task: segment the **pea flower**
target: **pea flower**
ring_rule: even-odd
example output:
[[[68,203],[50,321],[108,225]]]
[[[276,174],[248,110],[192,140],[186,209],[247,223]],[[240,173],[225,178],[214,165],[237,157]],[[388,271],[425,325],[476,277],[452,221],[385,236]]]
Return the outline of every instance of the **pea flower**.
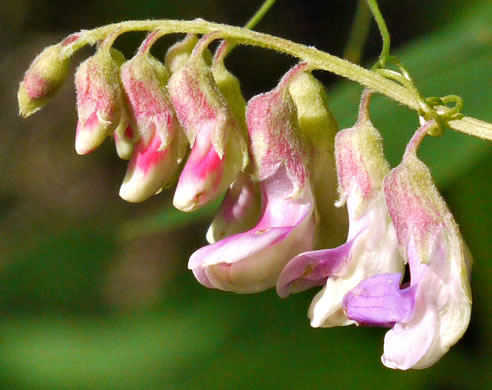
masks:
[[[305,67],[304,63],[290,71],[272,91],[252,98],[248,104],[246,116],[252,151],[261,193],[262,210],[260,218],[256,226],[242,233],[235,234],[198,250],[190,257],[189,266],[200,283],[208,287],[241,293],[249,293],[258,292],[274,286],[281,271],[290,258],[300,252],[312,248],[316,227],[315,204],[307,167],[308,160],[298,126],[295,106],[288,92],[288,86]]]
[[[174,184],[179,169],[179,165],[184,156],[186,143],[185,137],[174,112],[167,90],[167,82],[169,77],[165,66],[152,56],[149,52],[151,46],[160,36],[159,30],[148,36],[141,46],[136,55],[121,67],[121,79],[123,87],[133,119],[134,127],[137,131],[139,137],[120,190],[120,196],[127,201],[140,202],[146,199],[162,189]]]
[[[409,144],[401,164],[390,172],[383,183],[387,206],[395,227],[401,252],[409,265],[411,279],[408,287],[400,286],[401,274],[383,273],[369,278],[361,283],[345,297],[344,306],[349,318],[362,324],[392,327],[385,336],[383,362],[387,367],[405,370],[410,368],[419,369],[428,367],[437,361],[461,338],[467,327],[471,312],[471,295],[468,277],[471,264],[471,257],[452,215],[435,186],[428,168],[418,159],[416,152],[421,140],[435,123],[431,120],[419,129]]]
[[[358,122],[351,128],[340,131],[335,138],[335,152],[340,198],[338,206],[347,203],[349,222],[349,230],[346,243],[336,248],[304,252],[292,259],[282,272],[277,283],[277,292],[281,297],[313,287],[324,285],[323,289],[315,296],[308,313],[313,327],[328,327],[353,324],[353,320],[347,318],[342,307],[342,301],[345,294],[368,276],[383,272],[398,272],[402,270],[403,263],[398,251],[396,234],[385,204],[382,188],[383,178],[389,171],[389,166],[383,155],[381,137],[370,121],[368,112],[370,93],[365,93],[362,98]]]
[[[205,35],[199,42],[186,62],[173,73],[169,81],[169,91],[171,100],[179,120],[183,127],[191,146],[191,151],[179,178],[173,202],[176,207],[183,211],[191,211],[195,210],[224,193],[240,171],[246,167],[248,160],[247,144],[237,120],[233,114],[227,100],[221,92],[214,79],[212,72],[202,56],[210,40]]]
[[[75,83],[77,95],[77,101],[78,121],[76,133],[75,147],[77,154],[87,154],[95,149],[119,126],[126,128],[126,124],[119,123],[127,118],[122,116],[123,100],[120,81],[120,67],[124,61],[123,55],[115,49],[108,48],[103,44],[94,55],[79,65],[75,75]]]

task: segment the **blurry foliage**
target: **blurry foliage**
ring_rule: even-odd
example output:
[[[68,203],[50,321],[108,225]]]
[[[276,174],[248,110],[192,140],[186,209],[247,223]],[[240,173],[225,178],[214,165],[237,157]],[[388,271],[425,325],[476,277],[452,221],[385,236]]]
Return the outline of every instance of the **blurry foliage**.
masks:
[[[310,329],[306,314],[314,290],[281,301],[272,291],[245,297],[202,288],[186,268],[187,257],[204,242],[205,222],[213,213],[213,207],[198,214],[183,214],[170,210],[170,193],[162,194],[140,205],[127,205],[116,196],[125,165],[116,158],[109,140],[100,151],[85,157],[74,156],[73,145],[75,122],[73,87],[68,84],[45,110],[25,121],[18,120],[14,90],[36,52],[71,31],[129,18],[202,18],[235,24],[244,24],[260,2],[213,0],[101,0],[97,1],[19,0],[0,5],[0,47],[5,52],[0,62],[2,81],[0,92],[2,112],[0,158],[0,389],[273,389],[277,388],[412,389],[485,389],[489,386],[491,313],[490,298],[490,263],[492,222],[490,172],[492,157],[488,143],[448,130],[442,138],[425,140],[421,153],[453,211],[475,258],[472,285],[475,300],[470,328],[464,338],[436,366],[422,371],[398,372],[384,368],[379,361],[385,330],[360,328]],[[461,1],[401,1],[381,1],[395,45],[401,44],[397,53],[425,95],[459,94],[465,99],[465,114],[492,122],[492,91],[492,7],[489,1],[474,2],[468,10]],[[257,29],[341,54],[356,1],[318,1],[280,0]],[[253,48],[237,48],[229,60],[231,69],[239,76],[247,96],[270,89],[294,60]],[[371,109],[374,121],[384,134],[385,151],[392,165],[397,164],[406,142],[417,125],[415,113],[377,96]],[[329,89],[333,110],[341,126],[349,126],[356,120],[360,86],[341,81]],[[373,59],[379,47],[379,36],[373,28],[365,58]],[[136,38],[120,41],[130,54]],[[324,81],[334,81],[330,75],[319,74]],[[143,228],[147,236],[137,235]]]

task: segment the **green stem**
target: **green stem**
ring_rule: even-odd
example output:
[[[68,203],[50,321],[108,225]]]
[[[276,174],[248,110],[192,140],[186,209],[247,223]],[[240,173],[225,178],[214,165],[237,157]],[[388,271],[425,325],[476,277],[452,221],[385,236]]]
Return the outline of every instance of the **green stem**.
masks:
[[[145,21],[129,21],[105,26],[91,30],[82,32],[79,38],[64,47],[65,55],[70,56],[77,50],[88,44],[94,44],[116,29],[120,29],[121,32],[136,31],[152,31],[158,29],[162,30],[163,34],[178,33],[188,33],[205,34],[216,31],[220,33],[221,38],[232,40],[237,44],[252,45],[280,52],[291,55],[309,63],[311,69],[316,69],[328,71],[349,79],[367,87],[417,111],[419,104],[405,88],[394,82],[389,80],[373,71],[368,70],[350,62],[316,49],[281,38],[243,28],[204,21],[204,20],[185,21],[167,20],[147,20]]]
[[[368,36],[370,26],[371,16],[370,10],[367,3],[367,0],[359,0],[354,19],[347,43],[344,52],[343,57],[352,63],[359,64],[362,56],[362,51]]]
[[[159,28],[164,34],[177,33],[187,33],[206,34],[212,32],[217,32],[220,38],[233,40],[236,44],[252,45],[288,54],[308,63],[310,69],[316,69],[328,71],[358,83],[376,92],[386,96],[416,111],[421,108],[419,100],[415,98],[414,93],[396,82],[389,80],[376,72],[368,70],[350,62],[313,48],[284,39],[238,27],[209,22],[202,20],[187,21],[165,20],[146,20],[144,21],[129,21],[105,26],[91,30],[81,32],[77,39],[63,45],[64,49],[63,55],[70,56],[76,51],[88,44],[95,44],[117,29],[122,32],[137,31],[153,31]],[[492,139],[492,125],[472,118],[460,118],[462,119],[447,120],[448,125],[453,129],[483,138]]]
[[[261,7],[256,12],[245,25],[244,28],[248,29],[252,29],[259,23],[274,4],[277,0],[265,0]]]
[[[387,58],[390,54],[390,35],[383,17],[376,0],[367,0],[370,9],[377,24],[379,30],[382,37],[382,48],[380,56],[375,66],[376,67],[385,67]]]

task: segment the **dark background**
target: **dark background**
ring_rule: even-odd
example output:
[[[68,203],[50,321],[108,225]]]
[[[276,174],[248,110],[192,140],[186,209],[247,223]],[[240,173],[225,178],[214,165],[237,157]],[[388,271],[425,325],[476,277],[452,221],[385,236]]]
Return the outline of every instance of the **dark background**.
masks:
[[[273,291],[244,296],[204,289],[185,268],[190,254],[205,242],[204,235],[211,214],[187,215],[171,209],[172,190],[134,206],[118,198],[118,190],[126,164],[117,159],[109,140],[95,153],[81,158],[73,149],[76,118],[73,85],[70,80],[47,107],[25,121],[17,117],[16,90],[23,73],[38,52],[72,32],[126,19],[197,18],[242,26],[254,12],[261,1],[189,0],[102,0],[98,1],[20,0],[0,4],[0,138],[0,388],[11,389],[317,389],[321,388],[372,389],[485,389],[489,387],[491,311],[490,303],[491,203],[490,169],[492,157],[488,143],[448,130],[443,137],[425,140],[421,153],[452,210],[475,258],[472,282],[474,303],[471,325],[464,337],[437,365],[422,371],[399,372],[385,368],[380,362],[385,330],[350,327],[331,329],[311,329],[305,313],[315,291],[309,291],[281,301]],[[465,99],[465,114],[492,122],[492,9],[490,1],[425,1],[387,0],[380,3],[392,36],[394,51],[408,67],[424,96],[459,94]],[[319,48],[334,55],[342,55],[355,9],[356,1],[279,0],[256,29]],[[259,49],[238,47],[228,58],[228,67],[240,78],[246,98],[271,89],[295,61],[289,57]],[[386,153],[393,166],[399,162],[403,148],[418,124],[415,114],[384,98],[376,97],[372,109],[373,120],[384,136]],[[350,126],[356,119],[360,87],[325,73],[316,73],[327,85],[334,112],[341,127]],[[380,49],[380,37],[373,25],[362,59],[370,67]],[[127,34],[115,44],[130,57],[144,34]],[[160,57],[175,37],[161,40],[153,52]],[[93,52],[90,48],[81,50],[72,61],[74,66]]]

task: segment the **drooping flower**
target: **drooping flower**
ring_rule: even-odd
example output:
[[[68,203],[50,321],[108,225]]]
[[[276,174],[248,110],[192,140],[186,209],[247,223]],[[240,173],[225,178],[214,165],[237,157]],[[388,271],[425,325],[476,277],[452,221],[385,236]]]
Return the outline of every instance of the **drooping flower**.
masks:
[[[247,144],[237,119],[233,114],[227,100],[221,92],[214,79],[210,68],[206,63],[202,55],[209,41],[205,36],[199,42],[185,64],[176,70],[172,75],[169,81],[169,91],[173,106],[189,140],[191,147],[191,151],[178,181],[173,203],[179,209],[185,211],[192,211],[206,204],[224,192],[234,180],[238,173],[246,167],[248,160]]]
[[[69,65],[69,56],[64,56],[62,52],[63,50],[63,44],[46,47],[35,59],[26,72],[23,80],[20,84],[18,94],[19,109],[22,116],[27,117],[34,113],[44,106],[47,102],[59,89],[65,80],[67,76]]]
[[[158,31],[151,34],[142,44],[136,55],[121,67],[121,79],[132,117],[139,139],[136,145],[120,190],[120,196],[127,201],[140,202],[146,199],[162,189],[174,184],[178,173],[179,165],[185,154],[186,139],[177,119],[167,92],[168,73],[164,65],[152,56],[149,52],[150,47],[160,35]]]
[[[87,154],[95,149],[119,126],[122,119],[123,101],[120,80],[120,67],[124,61],[124,56],[117,50],[102,45],[95,54],[79,65],[75,77],[75,83],[77,95],[77,101],[78,121],[76,133],[75,149],[78,154]]]
[[[205,286],[241,293],[251,293],[261,291],[274,286],[281,271],[290,258],[299,252],[311,249],[313,245],[316,227],[315,205],[307,167],[309,158],[300,136],[295,106],[288,92],[289,83],[306,67],[303,63],[289,72],[275,89],[265,94],[254,97],[248,104],[246,116],[251,143],[251,149],[261,190],[262,210],[259,221],[256,226],[245,232],[233,235],[198,250],[190,258],[189,265],[198,280]]]
[[[277,285],[277,292],[282,297],[316,286],[324,285],[323,289],[316,295],[309,309],[309,315],[312,327],[327,327],[353,324],[354,321],[347,318],[342,309],[342,301],[345,294],[368,276],[383,272],[398,272],[402,270],[403,263],[398,251],[395,231],[387,210],[382,189],[383,178],[389,171],[389,166],[383,155],[381,137],[370,121],[368,113],[370,94],[365,93],[361,102],[359,121],[351,128],[343,130],[337,134],[335,142],[335,151],[340,197],[339,205],[347,203],[349,222],[349,230],[346,243],[336,248],[301,253],[289,262],[280,276]]]
[[[471,295],[468,277],[471,264],[471,257],[452,215],[435,186],[428,168],[417,158],[416,151],[422,139],[433,125],[432,121],[426,123],[416,134],[409,144],[403,160],[399,166],[390,172],[383,183],[387,206],[395,226],[399,245],[405,259],[409,264],[411,278],[409,287],[400,287],[400,274],[384,273],[365,280],[345,297],[344,307],[349,317],[362,324],[389,326],[393,328],[386,333],[382,361],[387,367],[400,369],[425,368],[435,363],[456,343],[466,330],[471,314]]]

